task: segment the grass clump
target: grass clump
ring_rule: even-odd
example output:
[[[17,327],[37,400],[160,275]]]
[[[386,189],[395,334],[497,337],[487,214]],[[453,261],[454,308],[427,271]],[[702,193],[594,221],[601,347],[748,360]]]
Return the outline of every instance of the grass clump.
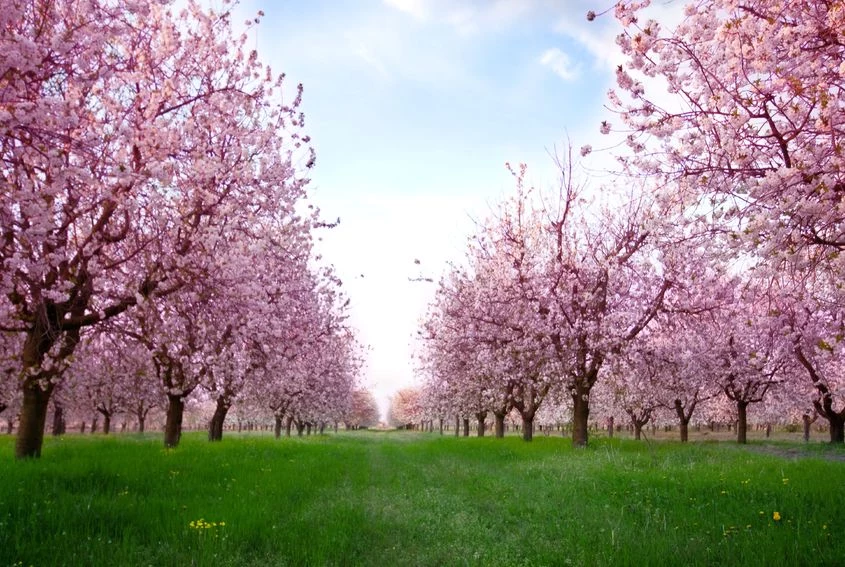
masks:
[[[530,444],[517,439],[460,439],[413,433],[362,433],[282,440],[260,437],[229,438],[211,445],[199,435],[187,435],[177,450],[162,450],[159,437],[70,437],[47,440],[41,460],[14,462],[11,437],[0,437],[0,565],[679,565],[833,565],[845,558],[845,465],[836,449],[791,459],[787,443],[772,452],[723,444],[640,443],[626,440],[595,440],[587,450],[574,450],[566,439],[538,437]]]

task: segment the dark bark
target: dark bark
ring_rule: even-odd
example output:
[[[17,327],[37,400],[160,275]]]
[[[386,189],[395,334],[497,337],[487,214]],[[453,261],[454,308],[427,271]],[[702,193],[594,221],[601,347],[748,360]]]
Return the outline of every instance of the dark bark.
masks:
[[[91,422],[91,426],[90,431],[91,434],[95,434],[98,431],[99,427],[99,416],[95,414]]]
[[[178,446],[181,438],[183,416],[184,412],[184,398],[180,395],[174,395],[168,394],[168,400],[164,436],[164,444],[166,448],[174,448]]]
[[[572,443],[574,447],[586,447],[588,442],[589,399],[589,390],[577,385],[572,396],[573,402],[573,420]]]
[[[23,387],[23,400],[19,420],[18,433],[15,448],[15,455],[17,459],[30,458],[37,458],[41,456],[46,419],[50,396],[53,390],[52,384],[47,385],[43,390],[36,380],[27,380]]]
[[[138,420],[138,425],[137,425],[139,434],[140,433],[144,433],[145,429],[145,423],[146,413],[142,414],[138,414],[137,416]]]
[[[441,436],[443,435],[444,431],[444,421],[442,417],[440,418],[439,419],[439,432]]]
[[[504,413],[494,413],[495,428],[495,437],[500,438],[504,438],[505,428],[505,422],[504,424],[505,417]]]
[[[63,407],[60,403],[56,402],[54,404],[54,410],[52,428],[52,436],[58,436],[63,435],[66,431],[66,425],[64,417],[64,411]]]
[[[214,413],[209,423],[208,434],[209,441],[221,441],[223,436],[223,432],[226,416],[231,406],[231,403],[225,395],[218,398]]]
[[[292,416],[288,416],[285,421],[286,437],[291,437],[291,434],[293,422],[293,418]]]
[[[111,412],[100,412],[104,415],[103,426],[103,434],[108,435],[111,430]]]
[[[641,440],[643,423],[642,425],[638,422],[634,422],[633,426],[634,428],[634,436],[635,440]]]
[[[607,426],[608,436],[609,438],[613,438],[614,434],[614,429],[615,425],[614,422],[614,418],[615,417],[611,416],[608,419]]]
[[[737,416],[738,416],[736,429],[737,433],[737,442],[740,444],[747,444],[747,412],[748,402],[741,401],[737,401]]]
[[[845,443],[845,415],[832,413],[828,417],[830,428],[830,442],[833,443],[841,444]]]
[[[295,421],[297,420],[294,421],[296,428],[298,437],[302,437],[304,434],[305,429],[306,425],[305,422],[301,421]]]
[[[456,415],[455,418],[455,437],[458,437],[460,434],[460,416]]]
[[[469,428],[470,430],[469,423],[469,419],[464,417],[462,421],[463,425],[463,436],[468,438],[469,434]]]
[[[283,425],[283,415],[276,414],[274,417],[274,436],[277,440],[281,437],[281,433]]]
[[[533,411],[529,413],[522,413],[522,437],[524,441],[533,441],[534,425],[534,416]]]
[[[486,425],[485,422],[488,411],[483,411],[481,412],[476,412],[475,416],[476,416],[478,423],[477,437],[484,437],[486,429]]]

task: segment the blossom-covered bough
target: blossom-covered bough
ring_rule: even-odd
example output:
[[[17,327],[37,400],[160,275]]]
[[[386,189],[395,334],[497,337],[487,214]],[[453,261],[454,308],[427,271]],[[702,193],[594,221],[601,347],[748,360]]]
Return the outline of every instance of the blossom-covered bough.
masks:
[[[16,390],[20,391],[21,407],[16,456],[40,456],[49,399],[70,363],[83,334],[108,322],[145,344],[169,402],[166,444],[178,443],[180,412],[185,397],[212,374],[218,377],[223,368],[214,359],[241,344],[234,331],[249,328],[244,319],[265,317],[267,309],[245,312],[261,302],[273,304],[272,277],[252,278],[253,290],[245,284],[257,265],[274,271],[301,270],[304,262],[281,264],[263,261],[266,250],[283,250],[285,260],[310,257],[310,233],[317,223],[317,209],[304,216],[297,209],[306,195],[307,171],[315,162],[300,110],[301,86],[288,101],[282,75],[275,75],[248,47],[247,35],[232,32],[232,5],[226,2],[220,11],[201,7],[197,2],[106,0],[9,0],[0,14],[0,141],[0,321],[4,361],[13,353]],[[239,314],[228,322],[221,319],[227,305]],[[207,383],[211,391],[220,393],[220,384]]]

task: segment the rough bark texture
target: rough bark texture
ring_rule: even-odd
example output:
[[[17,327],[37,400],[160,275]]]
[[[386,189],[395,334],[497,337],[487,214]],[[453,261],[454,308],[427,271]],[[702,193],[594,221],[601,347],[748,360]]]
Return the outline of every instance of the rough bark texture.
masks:
[[[178,446],[181,438],[183,416],[184,412],[184,398],[180,395],[169,395],[166,416],[164,439],[164,444],[166,448],[174,448]]]
[[[747,444],[747,410],[748,402],[737,401],[737,413],[738,417],[737,426],[737,442],[740,444]]]
[[[48,385],[46,389],[42,389],[36,381],[30,380],[23,385],[23,399],[19,419],[18,433],[15,448],[15,456],[19,459],[40,457],[50,396],[53,389],[52,385]]]
[[[573,422],[572,443],[574,447],[586,447],[588,442],[589,396],[589,391],[584,391],[578,386],[572,396],[573,402]]]

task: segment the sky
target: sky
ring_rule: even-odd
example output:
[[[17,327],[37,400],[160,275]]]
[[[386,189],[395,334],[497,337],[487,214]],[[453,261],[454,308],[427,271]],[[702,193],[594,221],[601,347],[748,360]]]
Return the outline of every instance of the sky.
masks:
[[[351,301],[350,321],[367,350],[362,383],[375,394],[383,412],[396,389],[417,383],[413,355],[417,347],[414,337],[437,284],[410,280],[423,276],[438,280],[450,262],[460,262],[476,223],[515,187],[504,163],[528,164],[528,181],[536,187],[552,187],[557,179],[552,155],[572,144],[576,149],[587,143],[597,150],[613,144],[599,133],[599,123],[609,116],[604,106],[606,91],[614,85],[614,67],[622,61],[613,41],[619,30],[610,13],[588,23],[587,10],[603,11],[612,5],[607,0],[245,0],[237,9],[246,19],[261,10],[266,15],[251,36],[260,58],[276,72],[284,72],[291,88],[302,82],[306,127],[318,155],[312,175],[311,197],[327,220],[342,219],[339,227],[319,233],[324,261],[333,264]],[[610,152],[595,151],[586,165],[591,175],[601,176]]]

